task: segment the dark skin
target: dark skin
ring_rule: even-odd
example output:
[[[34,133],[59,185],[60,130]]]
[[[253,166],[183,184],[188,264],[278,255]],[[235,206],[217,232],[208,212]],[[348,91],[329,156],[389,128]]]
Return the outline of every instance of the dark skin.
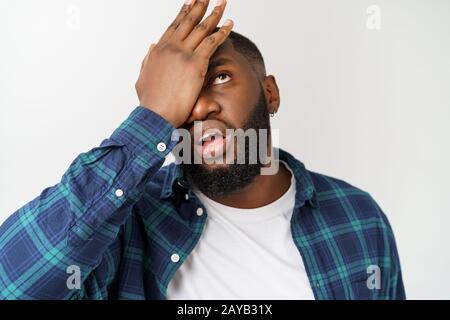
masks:
[[[227,39],[217,50],[211,59],[204,86],[188,120],[184,127],[191,128],[194,121],[205,121],[212,119],[222,122],[233,128],[242,128],[248,119],[260,95],[261,86],[264,90],[268,108],[267,112],[275,112],[279,109],[280,101],[279,91],[274,76],[267,76],[259,70],[255,70],[245,57],[235,49],[231,41]],[[219,203],[236,208],[249,209],[257,208],[271,203],[280,198],[288,189],[290,185],[291,173],[282,165],[277,175],[260,175],[247,187],[234,194],[213,198]]]
[[[193,4],[184,6],[175,20],[163,36],[158,44],[152,45],[148,54],[143,63],[140,76],[136,87],[141,104],[162,116],[176,128],[191,128],[194,121],[207,121],[212,120],[223,123],[227,128],[242,128],[260,97],[261,87],[264,92],[268,108],[267,112],[277,112],[280,104],[280,95],[274,76],[266,76],[264,70],[255,70],[243,55],[234,49],[232,42],[226,39],[234,23],[226,23],[218,32],[211,34],[222,16],[227,2],[218,3],[211,15],[201,22],[210,1],[198,0]],[[261,207],[276,201],[289,189],[292,174],[281,164],[276,175],[258,175],[250,185],[234,194],[218,197],[213,200],[225,205],[237,208],[250,209]],[[271,141],[268,149],[271,150]]]

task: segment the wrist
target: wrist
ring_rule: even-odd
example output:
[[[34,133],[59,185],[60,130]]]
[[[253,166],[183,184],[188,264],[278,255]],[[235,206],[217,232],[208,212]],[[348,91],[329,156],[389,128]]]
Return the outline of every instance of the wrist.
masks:
[[[161,108],[155,107],[145,103],[141,103],[141,106],[148,109],[157,114],[164,119],[169,123],[175,128],[178,128],[183,124],[177,119],[176,115],[169,111],[168,108]]]

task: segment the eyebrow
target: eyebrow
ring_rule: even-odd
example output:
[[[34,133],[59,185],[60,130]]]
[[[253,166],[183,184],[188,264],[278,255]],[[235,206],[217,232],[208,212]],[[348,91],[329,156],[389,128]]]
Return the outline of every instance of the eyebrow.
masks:
[[[232,60],[228,58],[218,58],[211,61],[208,66],[208,71],[212,70],[220,66],[228,64],[233,63],[233,60]]]

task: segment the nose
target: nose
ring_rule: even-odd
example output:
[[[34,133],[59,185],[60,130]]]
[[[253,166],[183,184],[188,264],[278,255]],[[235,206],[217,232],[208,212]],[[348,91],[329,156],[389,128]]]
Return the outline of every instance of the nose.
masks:
[[[192,124],[195,121],[203,121],[207,119],[212,115],[220,113],[221,109],[220,105],[215,100],[210,97],[206,95],[200,95],[194,106],[190,116],[187,122],[188,124]]]

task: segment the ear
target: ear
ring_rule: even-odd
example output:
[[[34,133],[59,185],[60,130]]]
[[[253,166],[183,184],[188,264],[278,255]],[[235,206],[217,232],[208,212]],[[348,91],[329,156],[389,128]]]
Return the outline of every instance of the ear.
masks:
[[[279,89],[274,76],[272,75],[268,75],[270,76],[265,77],[263,81],[263,86],[265,93],[266,99],[268,106],[268,111],[271,113],[277,113],[280,106],[280,94]]]

